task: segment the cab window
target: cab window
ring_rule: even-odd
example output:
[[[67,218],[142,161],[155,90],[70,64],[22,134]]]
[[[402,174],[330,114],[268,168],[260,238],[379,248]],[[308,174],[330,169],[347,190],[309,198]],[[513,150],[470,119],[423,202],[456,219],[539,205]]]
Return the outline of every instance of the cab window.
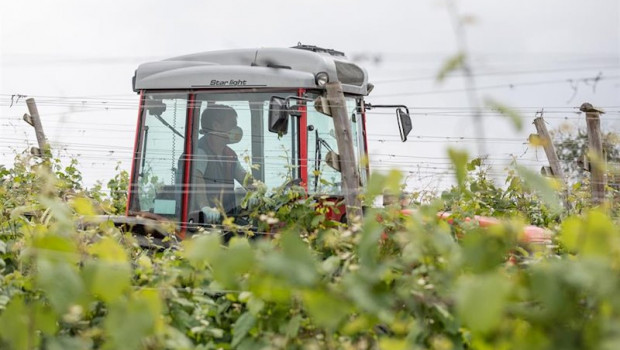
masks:
[[[140,138],[138,163],[136,167],[137,173],[133,193],[137,194],[136,200],[131,203],[130,207],[132,211],[153,213],[176,221],[180,220],[181,200],[181,182],[183,178],[183,164],[180,159],[184,151],[186,124],[187,101],[188,93],[152,93],[144,95],[144,106],[142,114],[143,121]]]

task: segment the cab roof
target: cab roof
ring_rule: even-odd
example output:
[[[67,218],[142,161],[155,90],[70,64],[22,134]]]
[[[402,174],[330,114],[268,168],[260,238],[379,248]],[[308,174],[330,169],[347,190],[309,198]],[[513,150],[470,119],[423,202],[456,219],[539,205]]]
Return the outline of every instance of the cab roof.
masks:
[[[290,48],[269,48],[222,50],[192,54],[142,64],[137,68],[133,81],[133,89],[137,92],[141,90],[250,88],[292,88],[323,89],[317,85],[315,77],[317,73],[326,72],[330,82],[340,80],[345,93],[367,95],[369,91],[366,71],[346,58],[342,52],[305,45],[300,45]]]

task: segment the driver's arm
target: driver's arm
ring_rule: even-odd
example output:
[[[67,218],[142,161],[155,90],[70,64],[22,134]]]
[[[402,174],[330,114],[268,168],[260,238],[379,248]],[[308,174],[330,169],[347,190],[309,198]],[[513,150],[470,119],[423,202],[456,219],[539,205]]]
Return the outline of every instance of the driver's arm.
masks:
[[[209,199],[210,194],[205,180],[204,179],[204,173],[196,169],[192,172],[193,182],[192,188],[194,192],[192,198],[193,208],[195,208],[203,213],[204,221],[206,223],[214,223],[219,221],[221,217],[220,211],[215,207],[210,204]]]
[[[192,167],[191,179],[192,179],[191,185],[192,209],[199,210],[204,207],[210,206],[208,197],[209,195],[203,172],[205,171],[208,165],[207,160],[206,153],[200,149],[198,149],[195,156],[194,163]]]
[[[195,199],[194,200],[195,206],[199,209],[210,205],[209,203],[206,182],[204,181],[204,177],[202,172],[196,169],[194,169],[192,173],[193,182],[192,189],[192,195]]]
[[[234,179],[246,189],[252,189],[252,185],[254,181],[253,177],[247,172],[246,171],[239,161],[238,159],[235,164],[235,168],[233,172]],[[249,177],[246,181],[246,176],[247,178],[249,174]]]

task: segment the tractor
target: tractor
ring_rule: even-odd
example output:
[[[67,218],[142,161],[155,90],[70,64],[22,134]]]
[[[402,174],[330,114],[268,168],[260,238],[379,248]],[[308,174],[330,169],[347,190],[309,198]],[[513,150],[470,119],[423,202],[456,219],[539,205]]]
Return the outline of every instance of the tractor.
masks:
[[[341,174],[344,168],[354,170],[361,189],[369,178],[366,112],[369,108],[393,108],[403,142],[411,130],[411,120],[407,106],[372,106],[364,100],[373,88],[364,69],[350,60],[340,51],[299,44],[295,47],[225,50],[193,54],[139,65],[133,78],[133,90],[140,94],[140,100],[126,216],[111,219],[118,224],[130,224],[141,230],[145,226],[153,227],[154,222],[174,223],[177,237],[183,238],[197,228],[218,221],[217,211],[232,217],[239,215],[240,204],[252,182],[271,188],[291,184],[303,187],[308,196],[327,196],[335,203],[343,203],[345,189]],[[339,152],[339,134],[335,132],[334,121],[326,110],[327,84],[338,81],[343,92],[341,102],[346,108],[346,120],[353,151],[346,160]],[[346,221],[345,207],[341,204],[341,210],[331,211],[331,220]]]

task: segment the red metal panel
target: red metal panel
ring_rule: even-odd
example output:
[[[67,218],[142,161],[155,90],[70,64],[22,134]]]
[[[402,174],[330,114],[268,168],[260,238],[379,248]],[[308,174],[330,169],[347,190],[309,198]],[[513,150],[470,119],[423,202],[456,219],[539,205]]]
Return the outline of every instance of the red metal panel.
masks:
[[[339,222],[344,222],[342,221],[346,214],[346,206],[344,203],[342,196],[332,196],[327,198],[317,199],[319,202],[319,208],[323,208],[323,207],[327,208],[326,219]],[[331,204],[329,205],[324,205],[324,203],[328,202]]]
[[[144,90],[140,90],[140,95],[139,108],[136,127],[134,145],[134,150],[132,158],[132,163],[130,177],[130,183],[128,187],[128,192],[126,209],[125,216],[129,216],[129,209],[131,205],[132,193],[133,184],[136,183],[135,178],[135,171],[137,160],[137,156],[139,151],[138,148],[139,147],[138,142],[141,129],[140,127],[142,124],[142,118],[144,95]]]
[[[307,193],[308,190],[308,148],[307,142],[308,138],[307,121],[307,108],[305,104],[300,108],[301,115],[299,121],[299,150],[300,168],[302,184],[301,184],[305,189]],[[298,97],[302,98],[305,93],[305,89],[298,89]]]
[[[195,94],[191,93],[188,100],[188,108],[186,126],[186,136],[184,166],[184,177],[182,187],[181,223],[180,224],[181,229],[178,235],[181,239],[184,239],[186,234],[189,207],[190,185],[191,161],[193,158],[192,140],[193,142],[193,115],[195,108],[194,104],[195,98]]]

